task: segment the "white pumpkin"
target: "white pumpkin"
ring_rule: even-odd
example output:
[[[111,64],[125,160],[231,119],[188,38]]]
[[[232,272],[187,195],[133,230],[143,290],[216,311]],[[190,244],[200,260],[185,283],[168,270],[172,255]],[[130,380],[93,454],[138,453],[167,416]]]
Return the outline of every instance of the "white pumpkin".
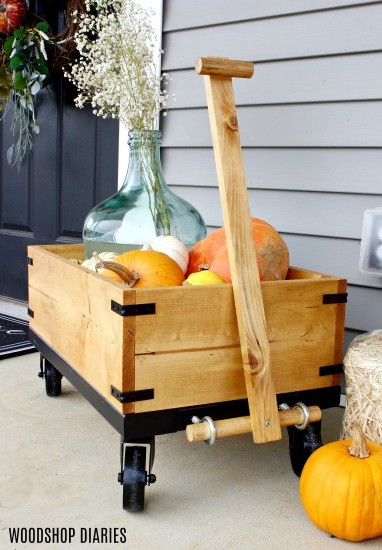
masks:
[[[172,236],[157,236],[148,243],[143,246],[142,250],[148,250],[152,249],[166,254],[171,258],[179,265],[185,275],[187,270],[189,258],[189,253],[187,248],[183,242],[176,237]]]
[[[119,254],[114,252],[102,252],[99,254],[99,258],[104,261],[113,261],[117,258]],[[96,260],[93,256],[92,258],[85,260],[81,265],[86,268],[93,271],[96,271]]]

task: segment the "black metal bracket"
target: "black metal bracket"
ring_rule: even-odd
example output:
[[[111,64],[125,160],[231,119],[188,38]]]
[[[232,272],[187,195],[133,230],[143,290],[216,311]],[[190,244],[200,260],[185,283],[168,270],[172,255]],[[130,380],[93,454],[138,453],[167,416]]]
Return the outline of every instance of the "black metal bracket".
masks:
[[[32,258],[28,256],[27,259],[27,264],[32,266],[33,264],[33,258]]]
[[[27,313],[28,311],[28,316],[32,318],[34,318],[34,311],[29,308],[28,307]]]
[[[134,402],[147,400],[154,399],[154,389],[149,389],[139,390],[127,392],[122,392],[117,389],[111,385],[111,395],[121,403],[130,403]]]
[[[319,376],[324,376],[328,375],[341,374],[343,373],[343,364],[335,364],[337,365],[333,365],[323,366],[319,368]]]
[[[343,303],[347,303],[347,299],[348,293],[338,293],[336,294],[324,294],[323,297],[323,304],[332,304]]]
[[[155,314],[156,310],[155,309],[155,303],[138,304],[124,305],[118,303],[111,299],[111,310],[118,314],[122,316],[133,316],[144,315]]]

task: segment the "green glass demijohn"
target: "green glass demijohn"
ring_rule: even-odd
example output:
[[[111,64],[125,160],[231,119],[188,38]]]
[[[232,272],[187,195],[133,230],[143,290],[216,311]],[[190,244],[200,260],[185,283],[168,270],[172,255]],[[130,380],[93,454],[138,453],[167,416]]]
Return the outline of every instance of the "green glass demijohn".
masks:
[[[94,207],[87,216],[84,224],[83,235],[86,256],[91,257],[93,252],[114,251],[118,253],[134,249],[138,249],[158,235],[169,235],[176,236],[189,248],[206,236],[206,226],[200,214],[192,205],[172,192],[167,185],[163,174],[160,157],[161,131],[154,130],[145,132],[129,131],[129,141],[130,153],[128,170],[123,184],[117,193]]]

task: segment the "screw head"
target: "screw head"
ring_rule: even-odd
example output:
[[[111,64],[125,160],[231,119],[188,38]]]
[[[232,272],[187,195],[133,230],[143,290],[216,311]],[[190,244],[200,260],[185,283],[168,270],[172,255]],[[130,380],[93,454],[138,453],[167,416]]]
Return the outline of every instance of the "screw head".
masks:
[[[155,474],[151,474],[148,476],[148,480],[149,484],[151,484],[155,483],[156,479],[156,475]]]
[[[266,427],[270,427],[271,425],[271,424],[270,420],[266,420],[265,425]]]

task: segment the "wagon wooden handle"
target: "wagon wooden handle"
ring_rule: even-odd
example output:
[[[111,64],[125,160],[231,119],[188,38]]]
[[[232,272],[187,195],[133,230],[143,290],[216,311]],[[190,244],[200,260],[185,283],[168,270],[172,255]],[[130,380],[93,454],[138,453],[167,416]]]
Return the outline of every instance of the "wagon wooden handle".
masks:
[[[250,416],[245,416],[215,421],[216,437],[218,438],[249,433],[251,432],[251,421]],[[186,427],[186,435],[189,442],[205,441],[210,439],[210,425],[204,421],[197,424],[191,424]],[[280,425],[283,427],[301,424],[304,420],[304,416],[301,409],[296,408],[287,410],[279,411],[279,415]],[[317,406],[309,406],[309,423],[312,422],[320,421],[322,417],[321,409]]]
[[[267,333],[263,301],[252,229],[251,218],[237,119],[232,80],[229,76],[249,76],[248,63],[229,60],[225,58],[200,58],[196,61],[197,69],[204,77],[211,130],[224,224],[240,342],[253,437],[255,444],[282,439],[275,390],[271,368],[270,351]]]
[[[227,58],[209,57],[199,57],[195,63],[195,69],[198,74],[225,78],[229,77],[248,78],[252,78],[254,71],[254,65],[252,62],[233,60]]]

